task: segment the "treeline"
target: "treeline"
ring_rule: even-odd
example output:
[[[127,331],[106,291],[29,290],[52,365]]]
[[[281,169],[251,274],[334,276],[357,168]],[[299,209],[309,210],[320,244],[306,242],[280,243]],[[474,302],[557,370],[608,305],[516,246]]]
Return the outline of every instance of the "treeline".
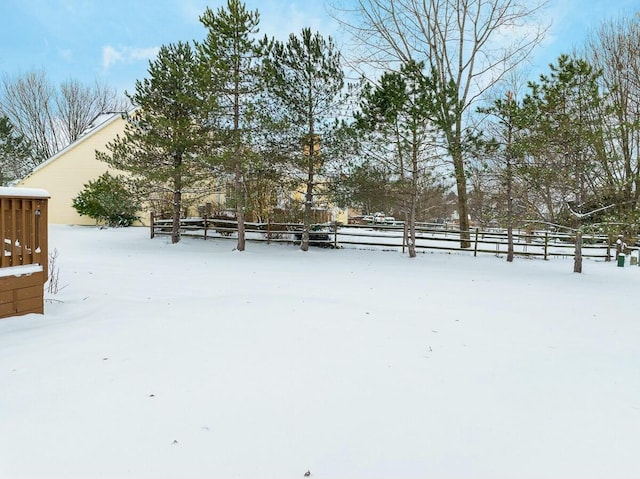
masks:
[[[334,7],[333,14],[348,33],[348,55],[343,55],[332,38],[305,28],[284,41],[259,36],[259,11],[249,11],[241,1],[229,0],[224,8],[206,10],[199,19],[206,32],[205,40],[164,45],[149,66],[148,77],[138,81],[129,101],[139,107],[129,115],[126,134],[112,142],[102,160],[130,174],[127,187],[146,200],[169,196],[174,220],[173,241],[179,241],[179,223],[184,197],[223,191],[239,222],[238,250],[245,249],[243,222],[246,216],[261,217],[276,209],[294,209],[291,191],[299,191],[301,216],[305,226],[301,248],[307,249],[312,208],[325,204],[360,207],[368,212],[382,211],[407,221],[409,254],[415,256],[415,221],[432,219],[454,207],[460,217],[461,247],[470,246],[470,217],[481,224],[511,228],[526,221],[541,221],[582,231],[597,224],[614,224],[629,236],[639,231],[638,201],[640,174],[640,17],[609,20],[588,37],[582,49],[559,57],[536,81],[524,81],[522,69],[544,36],[542,3],[514,0],[447,0],[443,2],[363,0],[347,11]],[[359,73],[360,80],[347,84],[345,69]],[[581,269],[578,240],[576,271]]]
[[[179,221],[186,198],[203,197],[222,190],[238,221],[238,251],[245,250],[245,219],[247,215],[260,215],[278,206],[288,210],[291,192],[299,191],[301,216],[304,224],[302,249],[308,249],[312,211],[320,199],[332,194],[331,184],[356,149],[350,122],[338,115],[348,107],[342,58],[333,40],[306,29],[284,41],[259,37],[259,12],[248,10],[240,1],[230,0],[224,8],[206,10],[199,19],[207,32],[202,42],[181,42],[162,46],[156,59],[150,62],[147,78],[137,81],[129,100],[139,108],[129,114],[125,133],[108,145],[108,153],[98,153],[98,158],[127,174],[126,184],[140,198],[157,198],[170,195],[173,221],[172,242],[180,240]]]
[[[86,85],[76,80],[70,79],[57,85],[50,80],[44,71],[33,71],[11,77],[5,74],[0,85],[0,185],[6,185],[24,177],[36,166],[76,140],[89,126],[91,122],[98,114],[108,111],[124,111],[130,107],[128,101],[107,85],[97,82],[92,85]]]
[[[322,204],[357,206],[395,213],[409,223],[409,253],[415,257],[415,223],[447,197],[447,190],[456,185],[455,206],[459,213],[463,247],[470,246],[467,188],[467,163],[472,160],[474,139],[467,120],[480,96],[498,83],[501,75],[522,63],[541,37],[541,31],[524,27],[527,20],[538,11],[530,2],[491,0],[432,2],[393,2],[359,2],[358,11],[334,11],[361,46],[353,50],[364,56],[346,61],[331,38],[305,29],[283,41],[259,37],[259,12],[247,10],[243,2],[231,0],[215,12],[208,8],[200,19],[207,32],[205,41],[164,45],[150,66],[148,78],[138,81],[130,100],[140,108],[130,115],[127,133],[109,145],[109,153],[98,156],[104,161],[131,174],[129,185],[143,195],[171,194],[174,223],[172,241],[179,241],[179,221],[184,193],[211,192],[212,178],[221,183],[239,222],[238,251],[245,247],[243,222],[248,211],[257,216],[275,208],[292,209],[291,191],[299,192],[304,227],[301,248],[307,250],[311,209]],[[523,26],[508,49],[488,41],[505,27]],[[345,85],[346,63],[369,72],[360,82]],[[497,67],[503,73],[480,83],[478,77]],[[421,33],[414,21],[433,23]],[[460,47],[463,37],[473,48]]]

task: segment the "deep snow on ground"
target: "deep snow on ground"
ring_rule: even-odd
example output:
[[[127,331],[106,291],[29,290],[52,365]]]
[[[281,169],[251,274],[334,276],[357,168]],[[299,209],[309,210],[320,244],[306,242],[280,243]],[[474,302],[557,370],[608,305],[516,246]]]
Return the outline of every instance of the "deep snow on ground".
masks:
[[[149,240],[146,228],[108,229],[52,226],[49,250],[57,249],[61,291],[46,304],[46,314],[0,319],[0,478],[298,478],[310,469],[313,478],[640,478],[640,320],[636,313],[640,296],[640,268],[585,261],[584,275],[572,274],[572,259],[504,261],[491,255],[420,254],[414,260],[395,252],[313,249],[305,253],[292,246],[249,243],[245,253],[233,251],[234,241],[187,239],[174,246],[164,237]]]

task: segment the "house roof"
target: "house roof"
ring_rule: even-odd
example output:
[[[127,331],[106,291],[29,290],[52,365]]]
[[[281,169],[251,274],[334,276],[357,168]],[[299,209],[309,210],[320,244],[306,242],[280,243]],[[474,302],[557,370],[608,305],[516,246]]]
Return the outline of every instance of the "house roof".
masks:
[[[80,137],[91,133],[95,129],[105,122],[111,119],[116,115],[121,115],[125,112],[102,112],[94,117],[87,128],[80,134]]]
[[[127,112],[106,112],[99,114],[93,119],[88,127],[80,135],[78,139],[35,167],[27,176],[27,177],[51,163],[93,135],[118,119],[123,117],[121,116]]]

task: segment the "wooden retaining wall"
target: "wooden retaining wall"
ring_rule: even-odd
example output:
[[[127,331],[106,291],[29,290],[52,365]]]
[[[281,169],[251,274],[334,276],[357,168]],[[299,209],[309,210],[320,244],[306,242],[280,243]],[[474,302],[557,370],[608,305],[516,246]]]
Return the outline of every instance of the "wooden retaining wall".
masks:
[[[0,187],[0,318],[19,315],[44,312],[44,285],[48,278],[48,212],[47,207],[48,193],[42,190]]]
[[[17,266],[19,267],[3,268],[0,272],[3,276],[0,276],[0,318],[31,313],[44,314],[44,288],[43,286],[46,281],[44,273],[41,266],[37,265],[38,270],[26,270],[27,267]]]

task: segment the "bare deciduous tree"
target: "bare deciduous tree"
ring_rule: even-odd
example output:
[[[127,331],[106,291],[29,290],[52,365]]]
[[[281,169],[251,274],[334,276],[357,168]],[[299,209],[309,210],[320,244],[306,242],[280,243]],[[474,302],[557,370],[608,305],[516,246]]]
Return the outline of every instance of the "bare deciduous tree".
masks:
[[[85,85],[77,80],[71,79],[60,84],[60,88],[55,97],[55,109],[59,127],[61,132],[60,137],[64,144],[69,144],[77,140],[94,118],[101,113],[111,111],[125,111],[130,108],[129,102],[119,97],[116,91],[105,84],[97,82],[92,86]]]
[[[33,149],[32,155],[36,163],[43,161],[77,139],[97,115],[106,111],[123,111],[129,107],[128,100],[120,98],[116,91],[105,85],[96,82],[93,86],[86,86],[75,80],[69,80],[56,87],[49,79],[44,71],[34,71],[12,77],[4,76],[0,93],[0,110],[14,126],[17,132],[29,142]]]
[[[434,120],[446,139],[449,154],[452,161],[457,187],[460,226],[462,231],[461,246],[470,246],[465,168],[466,130],[466,116],[473,112],[473,105],[483,94],[524,61],[542,38],[546,28],[540,23],[535,23],[536,15],[544,4],[544,0],[357,0],[352,10],[336,9],[336,17],[352,34],[358,47],[352,50],[360,57],[355,60],[360,65],[388,68],[411,61],[424,62],[427,66],[426,71],[435,77],[437,111]]]
[[[35,71],[13,78],[5,77],[3,81],[2,102],[2,111],[7,116],[18,132],[30,142],[34,150],[33,154],[37,161],[43,161],[60,149],[62,143],[58,137],[59,129],[53,127],[56,123],[52,108],[55,101],[55,90],[43,71]]]
[[[640,116],[640,15],[629,18],[625,17],[605,22],[587,40],[584,51],[587,57],[593,65],[602,70],[601,80],[605,91],[609,92],[608,101],[604,106],[607,118],[601,126],[605,129],[599,154],[601,166],[601,176],[609,201],[617,203],[617,217],[628,223],[637,222],[640,196],[640,126],[637,121]]]

